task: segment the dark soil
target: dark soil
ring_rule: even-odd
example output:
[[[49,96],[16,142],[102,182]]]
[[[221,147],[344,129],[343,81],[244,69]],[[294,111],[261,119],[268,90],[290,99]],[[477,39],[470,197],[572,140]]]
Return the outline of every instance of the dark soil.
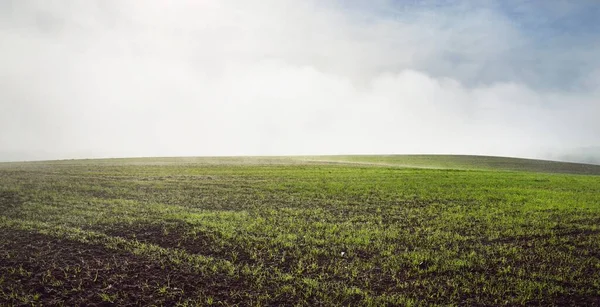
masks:
[[[216,301],[239,303],[241,298],[229,297],[232,290],[247,288],[245,281],[233,279],[227,276],[201,276],[190,268],[178,267],[133,255],[127,252],[110,250],[102,246],[87,244],[20,230],[2,229],[0,236],[0,291],[5,294],[0,296],[0,305],[32,305],[23,301],[28,300],[45,305],[85,306],[130,305],[163,305],[170,306],[187,300],[192,303],[204,305],[204,302],[194,300],[210,295]]]
[[[233,262],[248,263],[256,263],[250,259],[250,255],[238,244],[232,244],[217,236],[218,234],[194,230],[184,223],[178,222],[171,223],[147,223],[128,225],[112,225],[106,226],[101,229],[96,229],[108,235],[146,243],[154,244],[163,248],[180,249],[190,254],[195,254],[223,259]]]

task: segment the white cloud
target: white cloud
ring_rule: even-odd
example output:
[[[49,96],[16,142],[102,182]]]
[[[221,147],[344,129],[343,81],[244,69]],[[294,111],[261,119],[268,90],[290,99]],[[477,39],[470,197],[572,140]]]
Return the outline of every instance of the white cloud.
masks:
[[[466,153],[543,157],[547,151],[600,144],[598,121],[600,94],[592,91],[570,92],[559,88],[535,87],[545,78],[517,50],[538,50],[508,19],[488,6],[474,7],[466,5],[456,10],[407,9],[385,16],[344,8],[332,2],[310,1],[201,1],[11,1],[12,9],[3,10],[0,37],[0,151],[40,154],[39,158],[107,156],[374,153]],[[599,79],[593,73],[582,79],[585,89]],[[384,3],[380,10],[390,9]]]

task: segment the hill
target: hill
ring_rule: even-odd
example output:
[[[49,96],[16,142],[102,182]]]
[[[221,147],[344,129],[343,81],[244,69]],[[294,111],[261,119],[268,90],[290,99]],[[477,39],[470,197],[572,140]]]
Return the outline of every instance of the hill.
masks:
[[[516,171],[577,174],[600,175],[600,165],[579,163],[517,158],[486,156],[460,155],[350,155],[346,156],[323,156],[307,157],[307,160],[326,162],[367,164],[419,168],[455,169],[472,170],[493,170]]]
[[[598,177],[545,172],[574,170],[574,165],[505,158],[450,156],[354,156],[350,157],[278,157],[150,158],[56,161],[0,164],[0,305],[177,305],[188,306],[235,305],[373,306],[392,305],[600,305],[600,198]]]
[[[290,165],[313,164],[337,164],[381,166],[409,168],[476,170],[515,171],[574,174],[600,175],[600,165],[532,159],[486,156],[464,155],[328,155],[324,156],[266,156],[224,157],[165,157],[90,159],[55,160],[47,161],[21,162],[0,162],[0,166],[5,165],[20,165],[24,167],[39,165],[185,165]]]

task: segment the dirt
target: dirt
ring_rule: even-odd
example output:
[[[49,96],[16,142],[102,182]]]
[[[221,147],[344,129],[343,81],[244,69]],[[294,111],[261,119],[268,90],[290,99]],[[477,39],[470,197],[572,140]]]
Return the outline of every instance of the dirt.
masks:
[[[138,305],[172,305],[189,300],[193,303],[203,303],[193,301],[207,293],[217,301],[237,303],[235,298],[229,296],[230,291],[246,288],[245,281],[233,279],[226,276],[201,276],[190,268],[178,267],[137,256],[124,251],[110,250],[102,246],[87,244],[20,230],[3,229],[0,238],[0,305],[32,305],[22,301],[26,298],[43,305],[87,306]]]
[[[106,226],[100,230],[108,235],[132,240],[134,239],[140,242],[154,244],[164,248],[179,249],[191,254],[196,254],[223,259],[233,262],[250,263],[254,263],[249,255],[241,246],[232,244],[217,236],[218,234],[191,229],[186,224],[178,222],[172,223],[150,223],[127,225],[114,225]]]
[[[203,275],[183,264],[177,266],[122,251],[108,249],[100,245],[88,244],[20,230],[0,229],[0,305],[32,305],[23,301],[25,297],[42,305],[88,306],[159,305],[170,306],[187,301],[195,305],[206,305],[205,297],[211,296],[214,300],[234,304],[245,304],[244,297],[231,295],[233,293],[246,293],[250,295],[263,291],[253,287],[250,281],[217,274]],[[231,251],[240,252],[234,263],[253,263],[258,262],[242,251],[243,247],[236,247],[211,233],[197,231],[192,234],[190,226],[180,223],[147,224],[108,226],[103,230],[107,234],[154,244],[167,248],[180,249],[192,254],[200,254],[231,260]],[[538,281],[558,285],[574,292],[527,303],[531,305],[600,305],[600,299],[592,293],[585,295],[575,291],[581,287],[576,281],[567,282],[537,277]],[[428,292],[420,283],[427,280],[442,287],[457,274],[466,272],[446,271],[425,272],[429,263],[424,263],[419,268],[425,271],[411,277],[398,276],[410,285],[409,290],[415,292]],[[362,277],[378,281],[370,286],[371,293],[380,294],[392,291],[408,291],[398,288],[390,273],[375,268]],[[489,267],[472,268],[468,273],[475,277],[485,275],[495,279],[501,266],[491,263]],[[283,272],[296,266],[298,259],[288,256],[285,262],[276,263],[260,259],[268,267],[279,267]],[[479,297],[482,293],[464,293],[463,302],[491,302],[494,297]],[[582,230],[563,231],[563,235],[579,236],[592,235],[596,231]],[[513,238],[508,241],[494,241],[489,244],[518,244],[532,241],[524,238]],[[294,300],[294,296],[276,298],[278,304],[291,304]],[[513,266],[523,266],[535,272],[537,267],[514,261]],[[356,251],[357,258],[369,258],[369,251]],[[317,259],[321,268],[326,267],[330,258]],[[443,298],[430,298],[431,302],[444,303]],[[529,238],[536,242],[544,238]],[[344,257],[334,261],[347,261]],[[349,282],[343,278],[339,282]]]

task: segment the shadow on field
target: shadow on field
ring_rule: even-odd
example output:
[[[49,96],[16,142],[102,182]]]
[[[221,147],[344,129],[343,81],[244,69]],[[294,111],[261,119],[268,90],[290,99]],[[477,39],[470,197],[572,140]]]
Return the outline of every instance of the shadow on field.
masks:
[[[141,223],[129,225],[116,224],[116,225],[105,226],[101,231],[110,236],[119,237],[130,240],[136,240],[140,242],[152,244],[165,248],[182,250],[190,254],[195,254],[228,260],[228,261],[246,263],[252,262],[249,254],[240,246],[236,244],[232,244],[219,236],[218,234],[194,229],[182,222],[172,222],[170,223]]]
[[[557,228],[555,233],[542,234],[511,237],[506,237],[490,240],[477,241],[473,241],[474,244],[478,242],[484,245],[505,244],[513,244],[523,248],[531,247],[537,244],[542,244],[546,241],[553,238],[562,238],[566,237],[575,239],[579,237],[583,237],[593,235],[600,234],[600,230],[582,229],[565,229]],[[596,250],[591,250],[588,252],[593,252]]]
[[[102,229],[95,229],[110,236],[123,238],[129,240],[136,240],[142,243],[153,244],[164,248],[182,250],[189,254],[195,254],[229,261],[236,264],[246,264],[263,266],[267,269],[277,269],[285,273],[291,273],[299,266],[306,266],[314,262],[318,266],[309,273],[305,271],[306,277],[316,277],[324,272],[332,273],[328,269],[341,263],[346,263],[359,258],[365,261],[369,261],[375,256],[372,251],[365,249],[355,249],[343,257],[334,252],[321,253],[308,255],[304,250],[307,246],[301,243],[291,246],[268,247],[265,243],[252,242],[250,238],[240,238],[234,240],[221,237],[218,233],[198,230],[181,221],[170,221],[172,222],[148,223],[143,223],[128,225],[121,224],[106,226]],[[334,251],[342,247],[331,246]],[[250,251],[254,252],[253,256]]]
[[[23,197],[19,193],[10,191],[0,191],[0,209],[3,213],[3,215],[6,215],[16,211],[23,205],[24,201]]]

